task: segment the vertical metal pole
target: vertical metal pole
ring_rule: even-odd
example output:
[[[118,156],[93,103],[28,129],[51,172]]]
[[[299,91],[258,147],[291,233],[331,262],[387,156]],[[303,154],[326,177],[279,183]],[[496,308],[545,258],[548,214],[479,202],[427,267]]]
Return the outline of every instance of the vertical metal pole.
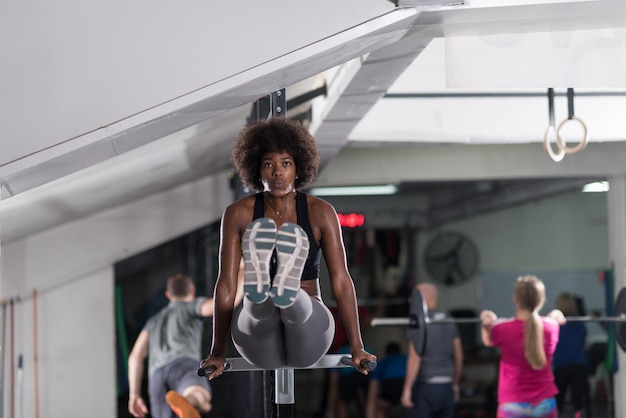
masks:
[[[40,418],[39,399],[39,384],[38,361],[38,315],[37,296],[38,294],[36,289],[33,289],[32,293],[33,301],[33,340],[34,359],[33,363],[34,375],[34,386],[35,408],[35,418]]]
[[[622,175],[618,175],[608,178],[610,187],[607,196],[608,222],[609,253],[613,267],[613,288],[616,293],[623,287],[626,286],[626,176]],[[626,399],[623,395],[626,391],[626,375],[620,367],[620,373],[615,374],[613,384],[610,389],[613,402],[613,416],[626,416]],[[621,350],[616,350],[617,359],[617,363],[621,368],[626,362],[626,354]]]
[[[274,400],[276,407],[276,418],[294,418],[295,391],[294,388],[294,369],[278,369],[273,372],[275,373]]]
[[[14,350],[15,341],[14,334],[14,324],[15,320],[14,305],[14,300],[11,298],[9,307],[10,313],[10,357],[9,355],[10,363],[10,376],[11,381],[10,394],[10,417],[15,418],[15,376],[14,357],[15,359]]]
[[[4,394],[5,390],[4,383],[5,358],[6,330],[6,326],[7,322],[6,317],[6,311],[7,303],[3,299],[2,304],[2,336],[0,350],[1,350],[0,363],[0,418],[4,418]]]
[[[275,416],[278,418],[294,418],[294,411],[293,404],[295,403],[294,390],[294,369],[278,369],[274,371],[274,392]],[[286,117],[286,101],[285,88],[272,93],[269,97],[271,117]]]
[[[249,414],[245,412],[244,416],[258,416],[258,411],[263,410],[262,418],[267,418],[272,414],[271,393],[271,389],[268,383],[271,378],[269,371],[253,371],[245,373],[247,377],[245,384],[248,388],[248,398],[246,402],[242,402],[241,407],[249,408]],[[261,98],[254,102],[248,119],[248,123],[273,117],[285,117],[286,113],[286,101],[285,88],[274,92],[267,96]],[[239,177],[235,175],[232,180],[235,201],[241,198],[247,194],[242,186]],[[235,382],[239,379],[243,377],[244,373],[238,373]]]
[[[272,415],[271,392],[271,386],[269,382],[271,378],[270,371],[254,371],[245,373],[248,378],[246,382],[248,398],[241,407],[249,411],[241,416],[259,416],[259,410],[262,410],[262,418],[268,418]],[[286,103],[285,90],[283,89],[274,92],[267,96],[261,98],[254,102],[250,115],[248,118],[248,123],[272,117],[285,117],[286,111]],[[241,187],[234,187],[236,200],[241,198],[246,194]],[[240,185],[241,181],[236,175],[233,179],[233,185]],[[243,376],[243,373],[237,373],[238,376]],[[275,385],[277,385],[278,378],[276,378]],[[292,378],[292,387],[293,385],[293,376]],[[276,406],[280,405],[276,402]]]
[[[0,358],[0,418],[4,418],[4,396],[5,390],[4,381],[5,359],[6,345],[5,347],[6,339],[6,300],[2,299],[2,310],[1,314],[2,318],[2,336],[0,348],[1,353]],[[2,294],[2,242],[1,219],[0,222],[0,297]],[[1,203],[4,186],[5,185],[0,183],[0,203]]]

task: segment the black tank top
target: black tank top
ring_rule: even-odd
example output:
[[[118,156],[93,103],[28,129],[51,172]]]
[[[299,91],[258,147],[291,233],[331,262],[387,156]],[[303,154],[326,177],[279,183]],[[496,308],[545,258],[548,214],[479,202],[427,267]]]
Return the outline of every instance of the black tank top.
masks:
[[[301,280],[313,280],[319,278],[321,254],[321,249],[318,243],[315,239],[309,220],[307,200],[307,196],[305,193],[296,191],[296,203],[297,223],[306,233],[308,237],[310,246],[308,255],[302,275]],[[253,221],[263,217],[265,213],[264,206],[263,192],[256,193],[256,197],[253,216]],[[273,279],[276,272],[276,258],[274,254],[270,268],[270,274]]]

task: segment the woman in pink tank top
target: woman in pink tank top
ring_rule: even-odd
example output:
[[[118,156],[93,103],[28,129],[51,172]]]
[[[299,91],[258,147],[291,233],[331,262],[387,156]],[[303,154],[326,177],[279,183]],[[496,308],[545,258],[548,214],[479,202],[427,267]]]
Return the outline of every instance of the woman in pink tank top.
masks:
[[[540,316],[539,311],[545,303],[545,287],[542,281],[535,276],[527,275],[518,278],[514,288],[513,297],[516,313],[514,318],[500,319],[491,311],[484,310],[480,316],[482,323],[481,339],[485,345],[500,348],[500,360],[498,390],[498,418],[556,418],[558,414],[555,397],[558,392],[551,369],[551,362],[559,337],[559,325],[565,323],[565,316],[558,310],[553,310],[546,316]]]

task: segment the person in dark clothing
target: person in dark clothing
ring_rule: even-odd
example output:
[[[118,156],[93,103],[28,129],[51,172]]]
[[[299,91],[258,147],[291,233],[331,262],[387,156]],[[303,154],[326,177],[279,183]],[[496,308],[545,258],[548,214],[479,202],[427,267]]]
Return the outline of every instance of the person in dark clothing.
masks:
[[[571,400],[573,405],[575,418],[580,418],[583,407],[589,394],[588,372],[585,355],[585,348],[587,333],[585,324],[581,322],[566,322],[560,329],[559,337],[552,363],[555,382],[559,392],[556,396],[557,406],[559,413],[563,412],[567,393],[571,390]],[[580,315],[578,308],[579,304],[574,296],[565,292],[558,295],[555,305],[566,317]]]
[[[352,368],[343,367],[328,369],[329,375],[329,381],[326,397],[327,401],[325,413],[325,418],[349,418],[352,407],[358,411],[359,416],[363,415],[365,408],[368,384],[371,376],[378,370],[378,366],[371,375],[365,375]],[[334,352],[334,354],[345,354],[349,353],[349,346],[345,345]]]
[[[459,399],[459,384],[462,372],[463,358],[463,352],[460,337],[456,325],[452,323],[445,324],[427,325],[428,336],[424,355],[418,355],[414,342],[409,339],[409,348],[404,385],[401,400],[402,405],[407,409],[405,418],[427,418],[431,417],[450,418],[454,416],[456,403]],[[428,309],[429,319],[444,319],[446,314],[436,311],[438,300],[438,288],[431,283],[421,283],[416,286],[416,291],[420,291]]]
[[[382,360],[378,362],[378,366],[370,376],[368,391],[367,402],[366,418],[385,418],[389,409],[394,406],[400,403],[406,372],[407,355],[402,352],[400,345],[397,342],[393,341],[386,345],[385,356]]]

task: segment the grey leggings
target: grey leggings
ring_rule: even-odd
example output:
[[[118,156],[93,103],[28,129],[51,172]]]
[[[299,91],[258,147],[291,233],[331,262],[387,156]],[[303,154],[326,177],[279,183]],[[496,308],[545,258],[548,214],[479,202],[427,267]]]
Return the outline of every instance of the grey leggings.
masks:
[[[235,346],[244,359],[263,369],[274,369],[284,367],[306,367],[315,363],[326,354],[333,340],[335,331],[335,325],[333,317],[328,308],[320,300],[310,297],[307,293],[300,289],[297,294],[295,303],[290,307],[282,309],[275,306],[271,298],[259,304],[252,303],[244,296],[242,305],[235,311],[231,328],[232,338]]]

